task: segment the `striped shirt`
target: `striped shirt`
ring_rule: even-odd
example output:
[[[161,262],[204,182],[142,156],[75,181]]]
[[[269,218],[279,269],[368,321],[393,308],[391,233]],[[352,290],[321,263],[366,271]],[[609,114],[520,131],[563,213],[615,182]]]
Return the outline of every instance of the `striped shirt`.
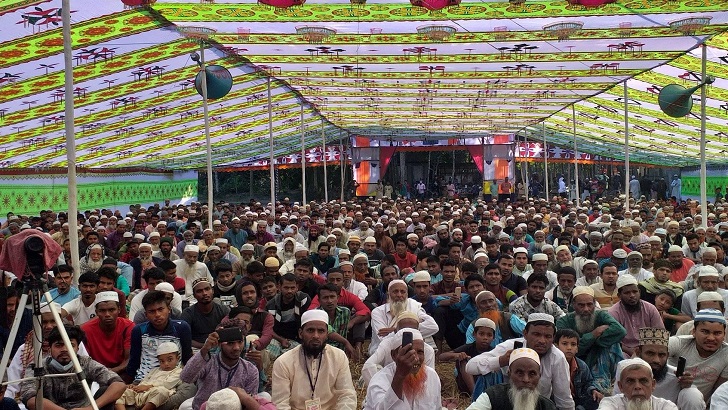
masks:
[[[146,322],[136,325],[132,331],[131,340],[130,356],[127,368],[127,373],[137,381],[141,380],[153,369],[159,367],[156,350],[159,345],[165,342],[174,342],[180,347],[182,363],[184,364],[192,357],[191,340],[191,331],[190,327],[186,322],[179,320],[169,320],[167,326],[163,331],[159,331],[152,326],[150,322]]]

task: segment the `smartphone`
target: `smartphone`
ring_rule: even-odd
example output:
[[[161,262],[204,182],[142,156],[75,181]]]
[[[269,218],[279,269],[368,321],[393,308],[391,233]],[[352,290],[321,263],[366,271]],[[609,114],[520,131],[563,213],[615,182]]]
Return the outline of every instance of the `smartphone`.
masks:
[[[513,349],[516,349],[523,348],[523,342],[519,341],[515,341],[513,347]]]
[[[219,337],[219,342],[221,343],[235,341],[239,341],[244,340],[243,334],[241,329],[237,327],[232,327],[216,330]]]
[[[402,342],[401,346],[405,346],[412,343],[413,339],[413,333],[411,332],[403,332],[402,337]]]
[[[675,374],[678,378],[682,376],[685,370],[686,363],[686,359],[683,357],[679,357],[676,372]]]
[[[461,297],[462,289],[462,288],[458,286],[458,287],[455,288],[455,294],[457,297]]]

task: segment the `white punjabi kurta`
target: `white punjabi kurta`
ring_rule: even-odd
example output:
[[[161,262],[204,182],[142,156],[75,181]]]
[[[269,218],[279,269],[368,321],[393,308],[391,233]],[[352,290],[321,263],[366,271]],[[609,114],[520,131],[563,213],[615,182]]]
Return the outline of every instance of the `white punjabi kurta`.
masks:
[[[414,398],[404,396],[402,400],[397,396],[391,386],[396,367],[396,363],[391,363],[380,371],[372,378],[368,387],[364,406],[362,410],[433,410],[442,408],[441,391],[441,386],[439,377],[436,371],[426,365],[424,368],[427,373],[426,386],[422,395]]]
[[[374,309],[371,314],[371,318],[372,336],[369,348],[369,355],[374,354],[381,340],[377,332],[383,328],[393,327],[394,318],[390,312],[391,303],[387,303]],[[414,300],[408,297],[406,310],[417,314],[420,322],[419,329],[424,339],[438,332],[439,328],[434,319],[426,313],[422,307],[420,302]]]
[[[603,398],[598,408],[600,410],[627,410],[627,399],[622,393],[617,395]],[[677,405],[668,400],[652,396],[651,398],[652,410],[678,410]]]

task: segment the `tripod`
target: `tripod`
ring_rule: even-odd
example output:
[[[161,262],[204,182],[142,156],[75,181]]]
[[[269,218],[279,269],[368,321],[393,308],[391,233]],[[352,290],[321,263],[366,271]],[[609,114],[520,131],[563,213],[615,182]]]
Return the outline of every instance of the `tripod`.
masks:
[[[19,329],[24,310],[30,298],[32,304],[33,318],[33,357],[34,371],[33,375],[17,380],[12,380],[2,384],[20,383],[27,380],[36,380],[37,393],[35,404],[36,410],[42,410],[43,404],[43,397],[44,377],[66,377],[75,375],[80,381],[92,408],[98,410],[97,406],[77,356],[74,350],[57,309],[52,302],[52,298],[46,286],[41,277],[47,270],[42,258],[44,247],[43,241],[40,237],[27,235],[24,244],[27,262],[26,274],[22,276],[24,285],[23,291],[19,301],[18,307],[0,364],[0,377],[5,376],[13,345]],[[73,364],[74,373],[52,374],[46,374],[43,366],[41,314],[41,300],[44,296],[65,346],[69,353]]]

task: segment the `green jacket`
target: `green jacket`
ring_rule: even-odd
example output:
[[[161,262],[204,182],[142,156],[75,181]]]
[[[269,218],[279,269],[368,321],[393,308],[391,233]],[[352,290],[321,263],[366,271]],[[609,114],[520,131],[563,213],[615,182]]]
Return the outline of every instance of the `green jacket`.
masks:
[[[587,362],[591,367],[593,359],[595,360],[594,350],[601,350],[593,348],[608,348],[615,344],[619,344],[626,335],[626,329],[613,317],[609,315],[607,311],[603,310],[596,310],[595,328],[604,325],[610,326],[597,338],[594,337],[593,333],[589,332],[581,335],[579,342],[579,347],[578,356]],[[562,329],[567,328],[577,331],[575,317],[576,313],[572,312],[560,318],[556,322],[557,329]]]

